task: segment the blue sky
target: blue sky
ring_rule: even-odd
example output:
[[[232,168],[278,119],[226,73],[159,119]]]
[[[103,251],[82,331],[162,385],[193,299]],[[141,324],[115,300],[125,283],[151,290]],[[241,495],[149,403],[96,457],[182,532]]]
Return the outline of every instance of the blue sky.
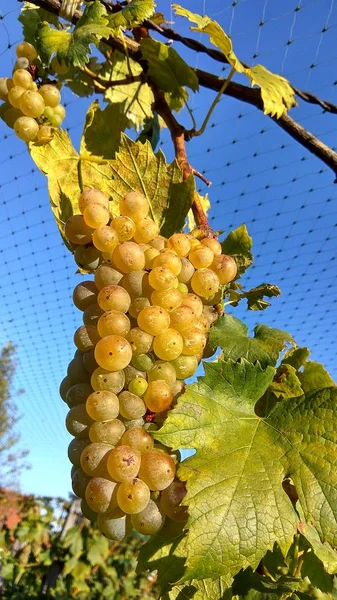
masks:
[[[254,241],[255,264],[244,280],[249,288],[265,281],[278,284],[283,293],[265,313],[248,313],[243,306],[233,312],[253,328],[258,321],[290,331],[300,344],[310,346],[313,360],[322,361],[333,375],[337,377],[335,341],[336,337],[336,191],[331,172],[266,117],[252,107],[224,97],[215,110],[206,134],[192,141],[188,148],[189,158],[195,168],[206,173],[213,183],[209,191],[212,204],[211,223],[215,229],[229,230],[245,221]],[[22,447],[30,449],[31,470],[23,473],[20,479],[21,491],[49,495],[66,496],[70,490],[70,466],[67,459],[67,446],[70,439],[64,425],[66,407],[58,395],[58,387],[74,351],[73,332],[81,323],[81,313],[71,305],[71,290],[80,279],[70,254],[62,244],[49,205],[45,178],[36,169],[24,145],[0,122],[0,151],[1,251],[0,272],[2,291],[0,344],[10,340],[17,346],[17,372],[14,386],[26,390],[17,400],[22,417],[18,428],[22,436]],[[272,0],[243,0],[235,2],[208,0],[185,0],[184,6],[196,12],[204,12],[217,20],[232,37],[235,50],[241,59],[250,64],[262,63],[268,68],[289,78],[296,87],[310,90],[325,99],[337,103],[336,39],[337,7],[334,0],[276,2]],[[14,45],[21,40],[21,29],[18,23],[19,3],[8,9],[8,2],[0,0],[0,56],[1,76],[9,76],[14,62]],[[320,108],[301,102],[291,115],[330,146],[336,145],[337,115],[323,114]],[[74,144],[78,145],[85,113],[91,99],[79,99],[66,90],[62,99],[67,105],[66,123]],[[176,48],[192,66],[224,75],[222,65],[176,44]],[[189,101],[200,124],[214,96],[212,92],[202,89]],[[164,130],[161,146],[169,161],[173,158],[168,133]],[[156,5],[171,20],[169,0],[161,0]],[[185,21],[177,18],[174,27],[179,31],[190,35]],[[189,127],[188,115],[178,117]]]

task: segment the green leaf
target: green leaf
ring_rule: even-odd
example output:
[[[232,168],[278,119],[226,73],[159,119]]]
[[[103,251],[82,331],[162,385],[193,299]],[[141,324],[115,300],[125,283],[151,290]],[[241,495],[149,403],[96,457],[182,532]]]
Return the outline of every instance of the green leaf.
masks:
[[[239,275],[246,271],[253,261],[253,256],[251,252],[252,244],[252,239],[249,235],[245,224],[243,224],[235,230],[229,233],[225,240],[221,243],[222,249],[222,253],[233,256],[237,264]]]
[[[83,549],[83,539],[81,531],[76,527],[71,528],[73,529],[68,530],[64,538],[63,543],[64,547],[69,549],[69,552],[73,555],[78,557],[82,553]]]
[[[63,571],[62,570],[63,575],[67,575],[71,573],[72,573],[78,562],[78,557],[76,556],[72,556],[66,560],[64,564]]]
[[[158,115],[157,113],[154,113],[153,117],[148,117],[144,119],[143,128],[141,132],[136,141],[139,141],[144,144],[147,139],[150,143],[154,152],[160,140],[160,125]]]
[[[290,398],[299,396],[303,394],[303,390],[297,375],[296,369],[290,365],[282,363],[278,368],[275,374],[273,381],[269,387],[269,391],[275,394],[276,398],[280,399],[285,398]]]
[[[82,71],[77,68],[70,66],[66,74],[57,74],[58,81],[62,83],[62,85],[67,87],[75,94],[80,97],[87,97],[92,95],[95,91],[92,78],[86,73]]]
[[[41,8],[39,8],[34,4],[25,1],[21,9],[21,13],[18,19],[23,25],[23,36],[24,40],[35,45],[36,43],[36,34],[38,25],[43,21],[47,21],[52,24],[56,27],[59,27],[58,17]]]
[[[274,329],[264,325],[257,325],[254,330],[254,338],[248,337],[248,327],[238,319],[226,313],[216,321],[215,325],[211,328],[210,333],[209,342],[212,347],[220,346],[223,350],[222,354],[224,359],[228,359],[237,360],[241,358],[245,358],[251,362],[259,361],[262,366],[275,365],[281,352],[287,343],[295,343],[289,334],[278,329]]]
[[[264,296],[271,297],[276,297],[280,295],[281,291],[279,287],[272,284],[264,283],[247,291],[243,290],[242,286],[235,282],[224,292],[229,296],[229,301],[232,306],[237,306],[242,299],[247,299],[247,306],[248,310],[264,310],[272,304],[264,299]]]
[[[265,419],[258,417],[254,409],[256,401],[264,394],[272,380],[274,371],[272,366],[262,370],[259,364],[254,365],[243,359],[235,364],[231,361],[205,364],[206,375],[195,384],[189,386],[167,418],[162,428],[155,433],[155,438],[172,449],[196,448],[196,454],[181,463],[177,476],[187,483],[187,494],[184,500],[190,514],[187,526],[187,568],[181,581],[233,576],[242,568],[251,567],[255,569],[266,552],[277,541],[282,552],[288,551],[297,527],[298,515],[282,487],[283,480],[287,477],[293,480],[306,521],[310,519],[322,540],[334,546],[337,542],[337,420],[337,390],[332,388],[277,403]]]
[[[109,543],[107,539],[101,535],[97,535],[97,536],[90,538],[90,546],[86,557],[90,564],[93,566],[100,563],[105,560],[108,554],[109,548]]]
[[[193,201],[194,181],[192,177],[182,182],[182,172],[176,160],[169,165],[166,164],[164,155],[160,149],[155,155],[148,140],[143,144],[139,142],[134,142],[122,133],[121,144],[115,159],[110,163],[114,180],[113,182],[114,198],[116,203],[130,191],[140,191],[147,197],[150,203],[152,215],[161,228],[162,235],[167,236],[184,227],[185,219]]]
[[[318,534],[316,530],[310,523],[300,522],[298,529],[302,534],[308,541],[312,547],[314,552],[319,559],[323,564],[325,570],[330,574],[337,574],[337,553],[330,545],[326,543],[322,543]]]
[[[303,372],[298,372],[298,377],[301,383],[302,387],[305,392],[321,389],[336,385],[335,383],[329,374],[325,369],[322,364],[314,361],[309,361],[305,363]]]
[[[322,562],[319,559],[313,552],[305,553],[301,570],[301,574],[302,578],[308,577],[312,585],[320,590],[325,593],[331,593],[333,585],[333,580],[332,576],[325,572]]]
[[[250,568],[244,571],[240,571],[234,579],[233,588],[233,594],[238,595],[246,600],[275,600],[280,598],[289,596],[296,591],[306,590],[307,585],[301,578],[287,576],[281,577],[276,581],[273,581],[269,578],[252,571]]]
[[[230,38],[216,21],[211,20],[208,16],[201,16],[190,11],[176,4],[172,4],[177,15],[185,17],[190,21],[196,23],[198,27],[191,27],[191,30],[207,34],[212,44],[221,50],[226,57],[228,62],[237,73],[245,74],[249,79],[252,86],[257,85],[261,88],[261,93],[264,109],[264,113],[279,118],[289,110],[292,106],[296,106],[295,92],[287,80],[284,78],[271,72],[262,65],[257,65],[251,68],[244,65],[240,61],[233,50],[232,43]]]
[[[57,55],[59,61],[64,62],[69,66],[84,67],[88,61],[91,50],[90,49],[91,44],[97,44],[102,37],[109,37],[112,31],[108,24],[107,13],[105,8],[99,0],[93,2],[86,6],[82,16],[78,21],[73,31],[58,30],[52,27],[46,22],[41,23],[37,29],[37,40],[40,57],[46,62],[49,62],[53,54]]]
[[[145,20],[150,18],[154,14],[155,8],[155,4],[153,0],[131,0],[128,4],[119,11],[113,14],[109,18],[109,23],[111,27],[117,30],[120,28],[125,29],[140,24]]]
[[[208,211],[211,209],[211,205],[208,194],[206,192],[205,196],[200,196],[199,194],[199,199],[204,212],[206,216],[208,215]],[[195,220],[194,217],[193,212],[191,209],[188,214],[188,221],[187,225],[190,231],[192,231],[196,226]]]
[[[89,108],[86,117],[80,148],[80,152],[81,156],[89,156],[100,157],[103,159],[113,159],[119,146],[121,137],[121,133],[127,126],[128,122],[122,110],[122,105],[117,104],[113,106],[109,105],[103,110],[100,109],[97,99]]]
[[[152,39],[145,38],[141,42],[141,50],[143,58],[147,61],[149,66],[148,72],[154,82],[160,89],[169,94],[173,101],[181,105],[180,99],[183,95],[183,105],[186,98],[183,89],[185,85],[194,91],[199,89],[198,79],[195,73],[172,47]]]
[[[209,579],[199,580],[193,580],[185,584],[174,586],[171,591],[162,598],[162,600],[191,600],[189,599],[198,600],[232,600],[232,592],[228,582],[231,581],[223,577],[213,580]]]
[[[292,366],[298,371],[305,363],[310,354],[310,350],[304,347],[302,348],[291,348],[285,352],[282,360],[282,364],[285,363]]]

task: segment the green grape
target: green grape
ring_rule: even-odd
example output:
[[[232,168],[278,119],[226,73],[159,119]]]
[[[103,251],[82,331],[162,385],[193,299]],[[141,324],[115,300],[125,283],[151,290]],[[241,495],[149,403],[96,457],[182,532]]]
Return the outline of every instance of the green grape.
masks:
[[[125,430],[124,424],[118,419],[113,419],[105,421],[97,421],[90,427],[89,434],[89,438],[91,442],[107,443],[116,446],[120,440]]]
[[[83,382],[85,383],[77,383],[71,386],[68,391],[66,395],[66,402],[70,408],[72,408],[78,405],[85,403],[88,396],[92,393],[93,389],[89,383]]]
[[[43,99],[39,93],[34,91],[27,90],[20,96],[19,103],[19,107],[23,114],[29,117],[38,118],[43,112],[45,107]]]
[[[96,421],[104,421],[108,420],[113,419],[118,416],[119,412],[119,402],[118,398],[116,394],[108,390],[99,391],[93,392],[87,397],[86,402],[86,410],[90,417]]]
[[[99,514],[97,518],[97,527],[105,537],[111,540],[117,541],[121,541],[130,533],[132,528],[130,520],[125,516],[118,518],[113,518],[109,515]]]
[[[153,336],[138,327],[133,327],[127,335],[127,339],[131,347],[133,355],[147,354],[151,350],[153,341]]]
[[[114,249],[113,254],[113,259],[117,269],[125,273],[129,273],[135,271],[143,271],[145,264],[145,258],[144,253],[137,243],[129,241],[125,241],[127,242],[122,242]]]
[[[71,479],[72,483],[72,487],[74,494],[80,498],[84,499],[85,497],[85,491],[88,484],[91,479],[90,477],[83,472],[81,468],[77,468],[74,473]]]
[[[66,396],[68,391],[72,386],[73,385],[69,377],[67,375],[61,382],[59,389],[59,393],[63,401],[66,402]]]
[[[99,333],[102,338],[109,335],[118,335],[124,337],[126,337],[131,327],[129,318],[122,312],[115,310],[110,310],[103,313],[100,317],[97,324],[97,328]]]
[[[178,277],[179,282],[186,284],[190,282],[192,277],[195,270],[192,264],[187,257],[182,257],[181,260],[181,265],[182,267]]]
[[[176,373],[176,377],[179,379],[186,379],[190,377],[194,374],[197,369],[198,365],[198,360],[196,356],[191,356],[181,355],[176,359],[172,361],[171,365],[173,366]]]
[[[200,240],[201,244],[211,249],[212,250],[214,255],[218,255],[221,254],[222,250],[221,245],[215,238],[204,238]]]
[[[126,216],[120,216],[113,218],[111,224],[117,233],[120,242],[128,241],[132,239],[136,230],[136,226],[133,220]]]
[[[109,285],[104,287],[99,291],[98,298],[98,302],[100,306],[104,311],[108,311],[112,310],[121,312],[126,313],[129,308],[131,303],[131,299],[127,291],[122,287],[118,285]]]
[[[91,385],[94,391],[110,391],[117,394],[123,389],[125,382],[125,375],[123,370],[112,372],[102,368],[98,366],[93,372],[91,376]]]
[[[102,257],[100,252],[93,246],[83,247],[85,246],[78,246],[75,251],[74,256],[75,261],[78,266],[83,269],[89,271],[93,271],[98,268],[102,261]]]
[[[211,357],[215,354],[216,350],[216,348],[211,347],[209,343],[207,342],[205,346],[202,354],[202,358],[206,359]]]
[[[93,523],[96,522],[97,516],[97,515],[87,504],[85,500],[86,499],[82,499],[81,504],[81,511],[84,517],[86,518]]]
[[[55,85],[45,84],[46,85],[42,85],[39,89],[39,92],[42,97],[44,101],[46,106],[49,106],[53,108],[60,104],[61,96],[60,92],[59,91]]]
[[[108,457],[114,446],[108,444],[102,443],[91,443],[86,446],[82,452],[80,460],[82,470],[88,475],[92,477],[98,477],[110,478],[107,470],[107,463]]]
[[[182,296],[182,306],[189,306],[193,311],[195,315],[199,318],[201,315],[203,311],[203,304],[200,298],[194,294],[188,293],[187,294]]]
[[[140,328],[147,333],[154,336],[167,329],[170,325],[170,316],[168,312],[164,309],[160,307],[156,306],[150,306],[145,308],[138,314],[137,322]]]
[[[121,284],[123,287],[129,294],[132,300],[139,298],[148,298],[152,292],[148,279],[148,275],[145,271],[141,270],[142,271],[134,271],[125,275],[124,276],[121,282]]]
[[[173,360],[178,357],[182,353],[183,347],[183,341],[182,337],[179,332],[174,329],[170,328],[156,336],[154,340],[153,347],[155,353],[158,358],[165,361],[169,361]]]
[[[91,240],[93,229],[88,227],[84,220],[82,215],[74,215],[68,219],[65,224],[64,230],[66,238],[71,242],[78,245],[84,245],[88,244]]]
[[[136,395],[140,397],[144,396],[148,386],[148,384],[145,378],[141,377],[136,377],[136,378],[132,380],[129,384],[128,389],[129,392]]]
[[[87,352],[83,353],[83,363],[86,370],[90,375],[98,368],[98,365],[94,357],[94,350],[92,350]]]
[[[97,326],[100,318],[104,313],[104,312],[98,304],[99,303],[94,303],[87,307],[83,312],[83,321],[84,325],[93,325]],[[101,335],[99,331],[98,330],[99,335]]]
[[[123,276],[121,273],[109,265],[103,263],[95,272],[95,283],[99,291],[106,286],[113,285],[117,285],[121,280]]]
[[[107,225],[110,218],[110,214],[108,210],[103,206],[99,204],[94,204],[92,203],[85,208],[83,214],[84,219],[87,225],[92,228],[101,228]],[[110,232],[108,231],[102,235],[102,230],[99,236],[101,243],[103,238],[105,243],[104,248],[106,248],[107,242]],[[108,245],[108,251],[111,251],[115,246],[111,248],[109,243]],[[93,239],[95,246],[98,247],[94,239]],[[109,230],[114,231],[112,228],[108,228]]]
[[[99,204],[103,206],[107,209],[109,208],[109,201],[106,195],[98,189],[90,188],[91,189],[84,190],[80,196],[78,202],[79,210],[83,215],[84,210],[88,205],[92,203]]]
[[[199,245],[199,246],[191,250],[189,254],[189,259],[195,269],[200,269],[208,267],[211,265],[214,259],[214,254],[211,249],[206,246]]]
[[[174,479],[176,470],[175,467],[174,462],[170,456],[164,452],[155,450],[142,454],[138,477],[146,483],[150,490],[155,491],[160,491],[168,487]]]
[[[62,118],[61,116],[54,113],[52,117],[50,119],[51,125],[56,128],[61,126],[62,122]]]
[[[130,481],[123,482],[118,486],[117,495],[117,501],[120,508],[127,514],[136,514],[144,509],[147,505],[150,499],[150,491],[147,485],[139,479],[134,478]]]
[[[150,306],[150,302],[148,298],[144,298],[140,297],[141,298],[136,298],[132,300],[130,305],[129,312],[129,313],[132,317],[137,318],[140,312],[146,307]]]
[[[94,246],[99,250],[104,253],[113,251],[119,243],[117,232],[111,227],[106,225],[104,225],[97,228],[93,233],[92,238]],[[86,208],[84,212],[88,209],[92,210],[93,204],[92,204]],[[102,207],[105,211],[104,207]]]
[[[169,268],[172,273],[176,276],[180,274],[182,267],[182,262],[180,257],[172,251],[167,250],[159,254],[154,260],[153,266],[158,267],[162,266],[163,267]]]
[[[219,287],[219,280],[216,274],[211,270],[207,268],[203,268],[196,271],[193,275],[191,281],[191,286],[193,291],[199,296],[203,297],[207,297],[211,296],[217,292]]]
[[[131,519],[134,529],[141,534],[146,535],[153,535],[159,531],[163,526],[165,522],[165,515],[162,510],[157,503],[150,499],[147,505],[141,512],[132,515]]]
[[[66,111],[64,106],[62,104],[58,104],[53,110],[54,111],[54,115],[58,115],[62,120],[64,119],[66,115]]]
[[[138,396],[127,391],[123,391],[123,392],[119,394],[119,406],[120,414],[125,418],[129,420],[137,419],[145,415],[146,411],[146,406],[143,400]]]
[[[174,480],[167,488],[162,491],[161,495],[160,504],[162,509],[167,516],[171,519],[175,521],[186,521],[188,517],[187,507],[181,504],[186,494],[186,487],[183,482],[178,480]]]
[[[187,329],[182,332],[183,342],[184,344],[182,354],[189,356],[193,356],[201,354],[206,344],[206,338],[203,332],[199,329],[195,327],[190,327],[192,328]]]
[[[121,443],[137,450],[141,453],[147,452],[152,450],[154,444],[152,436],[142,427],[133,427],[124,432],[121,439]]]
[[[169,408],[173,400],[173,394],[171,389],[169,385],[163,380],[156,380],[149,383],[147,390],[144,397],[144,401],[148,409],[153,412],[163,412]]]
[[[149,209],[149,204],[147,199],[141,193],[137,192],[129,192],[120,202],[120,212],[122,216],[126,216],[133,219],[136,223],[148,215]]]
[[[95,350],[95,357],[99,366],[110,371],[119,371],[125,368],[130,363],[132,356],[132,349],[129,342],[124,337],[113,335],[109,335],[99,340],[96,345]]]
[[[145,268],[148,269],[152,269],[154,265],[153,264],[156,257],[160,254],[159,250],[156,249],[152,247],[150,247],[144,250],[145,264]]]
[[[54,109],[48,106],[44,107],[43,116],[51,122],[52,122],[54,115]]]
[[[151,295],[151,300],[152,304],[160,307],[164,309],[169,312],[176,309],[181,305],[182,301],[182,296],[179,290],[174,288],[167,290],[155,290]]]
[[[137,243],[147,243],[159,235],[159,226],[149,217],[145,217],[136,222],[136,230],[134,234],[134,238]]]
[[[4,77],[1,77],[0,80],[0,100],[5,101],[7,101],[8,93],[9,90],[8,89],[7,84],[8,78]]]
[[[25,41],[20,43],[16,46],[16,55],[19,59],[22,58],[27,58],[31,64],[37,57],[37,52],[35,48],[31,43]]]
[[[162,236],[158,236],[149,242],[150,246],[156,249],[160,252],[165,249],[165,245],[166,241],[164,237]]]
[[[19,69],[28,69],[30,65],[28,59],[24,57],[20,57],[22,58],[18,58],[18,59],[15,63],[14,67],[13,72]]]
[[[70,443],[68,447],[68,456],[69,460],[75,467],[80,468],[81,464],[81,455],[83,451],[88,445],[90,443],[88,439],[82,439],[74,438]]]
[[[219,280],[220,284],[227,284],[235,278],[237,274],[237,265],[235,260],[230,256],[222,254],[215,256],[213,261],[211,265],[211,269],[215,272]]]
[[[108,457],[107,465],[108,471],[113,480],[120,482],[128,481],[136,477],[138,473],[141,461],[141,453],[126,445],[121,445],[111,450],[111,451]]]
[[[118,507],[117,498],[117,485],[116,483],[102,477],[95,477],[90,479],[86,487],[85,494],[85,499],[89,507],[96,513],[104,513],[109,512]]]
[[[189,238],[186,234],[182,233],[174,233],[167,241],[167,246],[176,252],[178,256],[183,257],[187,256],[189,252],[191,247],[191,243]]]
[[[28,117],[23,116],[17,119],[14,124],[14,130],[16,135],[22,140],[26,142],[34,141],[36,138],[39,130],[39,126],[35,119]]]
[[[176,373],[174,367],[168,362],[156,361],[154,366],[148,373],[148,381],[151,382],[159,380],[165,381],[170,387],[173,386],[176,380]]]
[[[95,345],[100,339],[96,326],[92,325],[84,325],[79,327],[76,331],[74,335],[74,342],[77,348],[83,352],[86,352],[94,348]]]
[[[51,141],[53,137],[54,133],[53,128],[47,125],[41,125],[39,128],[38,134],[37,135],[37,139],[40,143],[45,144]]]
[[[145,372],[143,372],[137,369],[130,364],[124,369],[125,381],[125,387],[127,387],[132,380],[136,377],[142,377],[146,378],[146,376]]]
[[[146,372],[151,371],[149,370],[153,368],[154,362],[152,358],[149,354],[141,354],[139,355],[133,355],[131,362],[131,366],[132,366],[141,371]]]
[[[58,56],[54,56],[51,61],[50,65],[53,71],[58,74],[62,75],[68,72],[69,71],[69,67],[63,62],[60,62],[57,57]]]
[[[85,404],[80,404],[70,409],[67,415],[66,420],[66,427],[69,433],[75,437],[82,439],[88,437],[89,428],[93,421],[89,415],[87,414]]]
[[[177,290],[183,295],[185,295],[189,293],[189,289],[187,285],[183,283],[179,282],[178,287],[177,285]]]
[[[81,355],[73,358],[68,365],[67,370],[67,374],[73,386],[74,384],[89,383],[90,381],[90,377],[89,373],[85,369],[83,363],[83,359]]]
[[[185,330],[193,326],[197,319],[197,316],[193,309],[189,306],[182,305],[170,313],[171,323],[171,327],[180,332],[181,334]]]
[[[12,107],[10,107],[5,111],[3,115],[3,119],[7,126],[13,129],[16,121],[18,118],[23,116],[20,110],[16,108]]]
[[[83,281],[74,287],[72,298],[75,305],[78,309],[83,311],[92,304],[97,302],[97,289],[94,281],[87,280],[89,281]]]
[[[149,276],[149,282],[152,287],[156,290],[167,290],[173,287],[176,279],[175,276],[169,268],[161,266],[155,267],[150,271]]]
[[[19,86],[25,89],[26,90],[28,90],[33,82],[33,80],[31,74],[25,69],[17,69],[13,74],[12,78],[14,86]]]

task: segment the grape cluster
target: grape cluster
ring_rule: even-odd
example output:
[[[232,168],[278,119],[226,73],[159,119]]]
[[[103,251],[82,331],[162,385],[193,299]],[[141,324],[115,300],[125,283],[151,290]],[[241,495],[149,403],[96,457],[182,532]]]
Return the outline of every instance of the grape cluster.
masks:
[[[16,47],[17,60],[14,67],[12,78],[0,77],[0,100],[5,101],[1,108],[1,114],[4,121],[9,127],[13,128],[17,137],[26,142],[36,141],[42,144],[47,143],[52,139],[54,129],[60,126],[65,116],[65,107],[60,103],[61,99],[60,92],[56,85],[47,83],[39,85],[33,78],[36,68],[37,51],[33,45],[24,41]]]
[[[139,192],[130,192],[120,201],[120,216],[110,216],[108,198],[100,190],[90,189],[83,192],[79,199],[80,214],[72,216],[65,225],[65,235],[74,248],[76,262],[94,273],[94,280],[83,281],[74,288],[73,297],[74,305],[83,312],[83,325],[75,331],[74,340],[77,349],[60,388],[60,395],[70,408],[65,425],[74,438],[69,447],[69,459],[73,465],[72,484],[74,493],[82,499],[82,512],[88,518],[97,520],[98,529],[109,538],[121,540],[132,528],[146,535],[159,531],[166,519],[182,521],[187,519],[186,507],[181,504],[185,494],[185,485],[175,476],[180,454],[154,441],[151,432],[159,429],[184,388],[184,380],[194,374],[201,358],[213,355],[206,342],[209,329],[218,316],[216,305],[221,301],[222,287],[236,276],[236,263],[231,257],[221,254],[221,244],[214,238],[196,239],[193,234],[177,233],[166,239],[160,235],[158,226],[149,215],[148,200]]]

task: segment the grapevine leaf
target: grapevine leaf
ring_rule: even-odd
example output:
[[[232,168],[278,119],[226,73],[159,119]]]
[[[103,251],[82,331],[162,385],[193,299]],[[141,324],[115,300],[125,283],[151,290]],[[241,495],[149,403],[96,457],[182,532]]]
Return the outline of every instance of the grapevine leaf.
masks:
[[[251,252],[252,244],[252,239],[247,230],[245,224],[243,224],[235,230],[229,233],[225,240],[221,244],[223,253],[229,255],[233,256],[237,264],[239,273],[241,274],[246,271],[253,261],[253,256]]]
[[[325,572],[324,567],[322,562],[313,552],[305,553],[301,570],[301,575],[303,579],[307,577],[310,580],[311,584],[323,592],[327,594],[331,594],[333,585],[333,580],[332,576]]]
[[[94,566],[102,562],[106,557],[108,553],[109,549],[109,543],[107,539],[103,536],[99,535],[94,537],[95,538],[90,539],[90,547],[87,553],[87,559],[92,566]]]
[[[336,385],[335,383],[329,374],[325,369],[322,364],[314,361],[307,361],[304,366],[303,372],[299,372],[298,375],[300,381],[305,392],[321,389],[332,386]]]
[[[131,0],[128,4],[119,11],[112,14],[109,18],[109,23],[112,28],[118,31],[119,28],[125,29],[140,24],[145,20],[150,18],[154,14],[155,4],[153,0]]]
[[[252,362],[259,361],[262,366],[275,365],[278,359],[280,353],[284,348],[286,343],[294,343],[292,337],[286,332],[263,325],[257,325],[254,330],[254,338],[248,337],[248,327],[238,319],[228,314],[226,314],[217,320],[216,324],[211,328],[209,342],[212,347],[220,346],[222,350],[223,359],[228,359],[237,360],[242,357]]]
[[[148,117],[144,119],[143,128],[141,132],[136,141],[139,141],[143,143],[148,139],[154,152],[160,140],[160,125],[158,115],[157,113],[154,113],[153,117]]]
[[[273,381],[269,387],[269,391],[273,393],[278,399],[285,398],[291,398],[296,397],[304,393],[297,375],[296,369],[288,364],[282,363],[278,368],[275,374]]]
[[[281,291],[279,287],[273,284],[264,283],[247,291],[243,289],[241,285],[234,281],[225,293],[229,295],[230,304],[233,306],[237,306],[242,299],[247,299],[247,306],[248,310],[264,310],[272,304],[265,300],[263,296],[272,297],[276,297],[280,295]]]
[[[63,542],[64,546],[69,549],[69,552],[73,555],[78,556],[82,553],[83,549],[83,538],[80,531],[75,526],[67,531],[66,535]]]
[[[89,108],[86,115],[86,119],[80,147],[80,154],[88,156],[98,156],[104,159],[113,159],[120,143],[121,133],[127,126],[128,122],[122,110],[122,105],[109,105],[103,110],[100,109],[97,99]]]
[[[322,543],[316,530],[310,523],[301,522],[298,527],[299,530],[302,534],[308,541],[312,547],[316,555],[322,562],[327,573],[332,574],[337,574],[337,553],[330,545],[326,543],[322,544]]]
[[[191,600],[189,599],[198,600],[232,600],[232,592],[228,582],[230,581],[228,578],[222,577],[214,580],[209,579],[199,580],[193,580],[185,584],[174,586],[170,592],[161,599],[163,600]]]
[[[18,19],[23,25],[23,38],[28,42],[34,45],[36,42],[36,34],[38,25],[43,21],[47,21],[52,24],[56,27],[59,27],[58,17],[41,8],[39,8],[34,4],[25,1],[21,11],[21,13]]]
[[[92,78],[86,73],[74,67],[69,67],[68,71],[64,74],[57,74],[57,78],[59,82],[62,82],[62,85],[67,87],[75,94],[80,97],[87,97],[95,93],[95,91]]]
[[[166,164],[164,155],[160,149],[155,155],[148,140],[143,144],[139,142],[134,142],[124,134],[122,134],[120,148],[111,164],[113,179],[114,199],[116,203],[129,191],[140,191],[148,198],[153,218],[157,221],[161,228],[163,235],[169,236],[176,231],[183,228],[186,216],[193,201],[194,183],[192,177],[182,182],[182,174],[177,162],[173,161],[170,165]]]
[[[255,404],[271,383],[274,371],[271,366],[265,369],[241,359],[238,363],[220,361],[204,365],[206,373],[196,384],[190,385],[155,436],[162,443],[173,449],[196,448],[196,454],[181,463],[177,476],[187,483],[187,493],[184,502],[188,507],[186,571],[179,583],[195,578],[199,579],[234,576],[240,569],[249,567],[255,569],[266,552],[277,541],[282,552],[289,550],[298,522],[298,514],[281,485],[286,476],[293,481],[305,519],[311,521],[322,540],[333,546],[337,541],[337,505],[335,500],[337,492],[337,389],[331,388],[278,402],[265,418],[258,417],[254,410]]]
[[[204,212],[207,217],[209,209],[210,211],[211,205],[208,194],[206,192],[205,196],[200,196],[199,194],[199,199]],[[193,212],[191,209],[188,214],[188,221],[187,225],[190,231],[192,231],[196,226],[195,220],[194,217]]]
[[[90,51],[90,44],[97,44],[102,37],[108,37],[113,31],[107,26],[108,22],[106,10],[99,0],[95,0],[94,2],[87,5],[81,17],[78,21],[73,31],[58,30],[52,27],[46,22],[41,23],[37,29],[37,39],[39,52],[42,59],[47,63],[51,60],[52,55],[56,53],[59,61],[64,62],[69,66],[82,67],[88,62]]]
[[[305,590],[307,586],[306,582],[299,578],[288,576],[280,577],[277,581],[273,581],[269,578],[253,571],[249,568],[244,571],[240,571],[234,579],[232,588],[233,590],[233,595],[237,595],[246,600],[275,600],[292,594],[293,592]]]
[[[228,62],[237,73],[245,74],[249,79],[252,86],[257,85],[260,87],[264,110],[264,114],[269,114],[278,118],[284,114],[292,107],[296,105],[295,93],[288,81],[284,78],[271,72],[262,65],[257,65],[251,68],[244,65],[240,61],[234,52],[231,40],[218,23],[212,20],[207,16],[201,16],[190,11],[176,4],[172,4],[177,15],[185,17],[190,21],[196,23],[198,27],[191,27],[191,30],[208,34],[211,43],[220,49],[227,58]]]
[[[178,102],[179,109],[181,105],[181,96],[184,104],[187,95],[184,92],[184,85],[197,92],[199,86],[197,77],[195,73],[173,48],[161,42],[146,38],[141,41],[141,50],[143,58],[147,61],[149,66],[148,70],[149,74],[156,85],[170,96],[173,102]]]
[[[283,357],[282,362],[292,366],[298,371],[305,363],[310,354],[310,350],[305,347],[300,348],[291,348],[285,352]]]

